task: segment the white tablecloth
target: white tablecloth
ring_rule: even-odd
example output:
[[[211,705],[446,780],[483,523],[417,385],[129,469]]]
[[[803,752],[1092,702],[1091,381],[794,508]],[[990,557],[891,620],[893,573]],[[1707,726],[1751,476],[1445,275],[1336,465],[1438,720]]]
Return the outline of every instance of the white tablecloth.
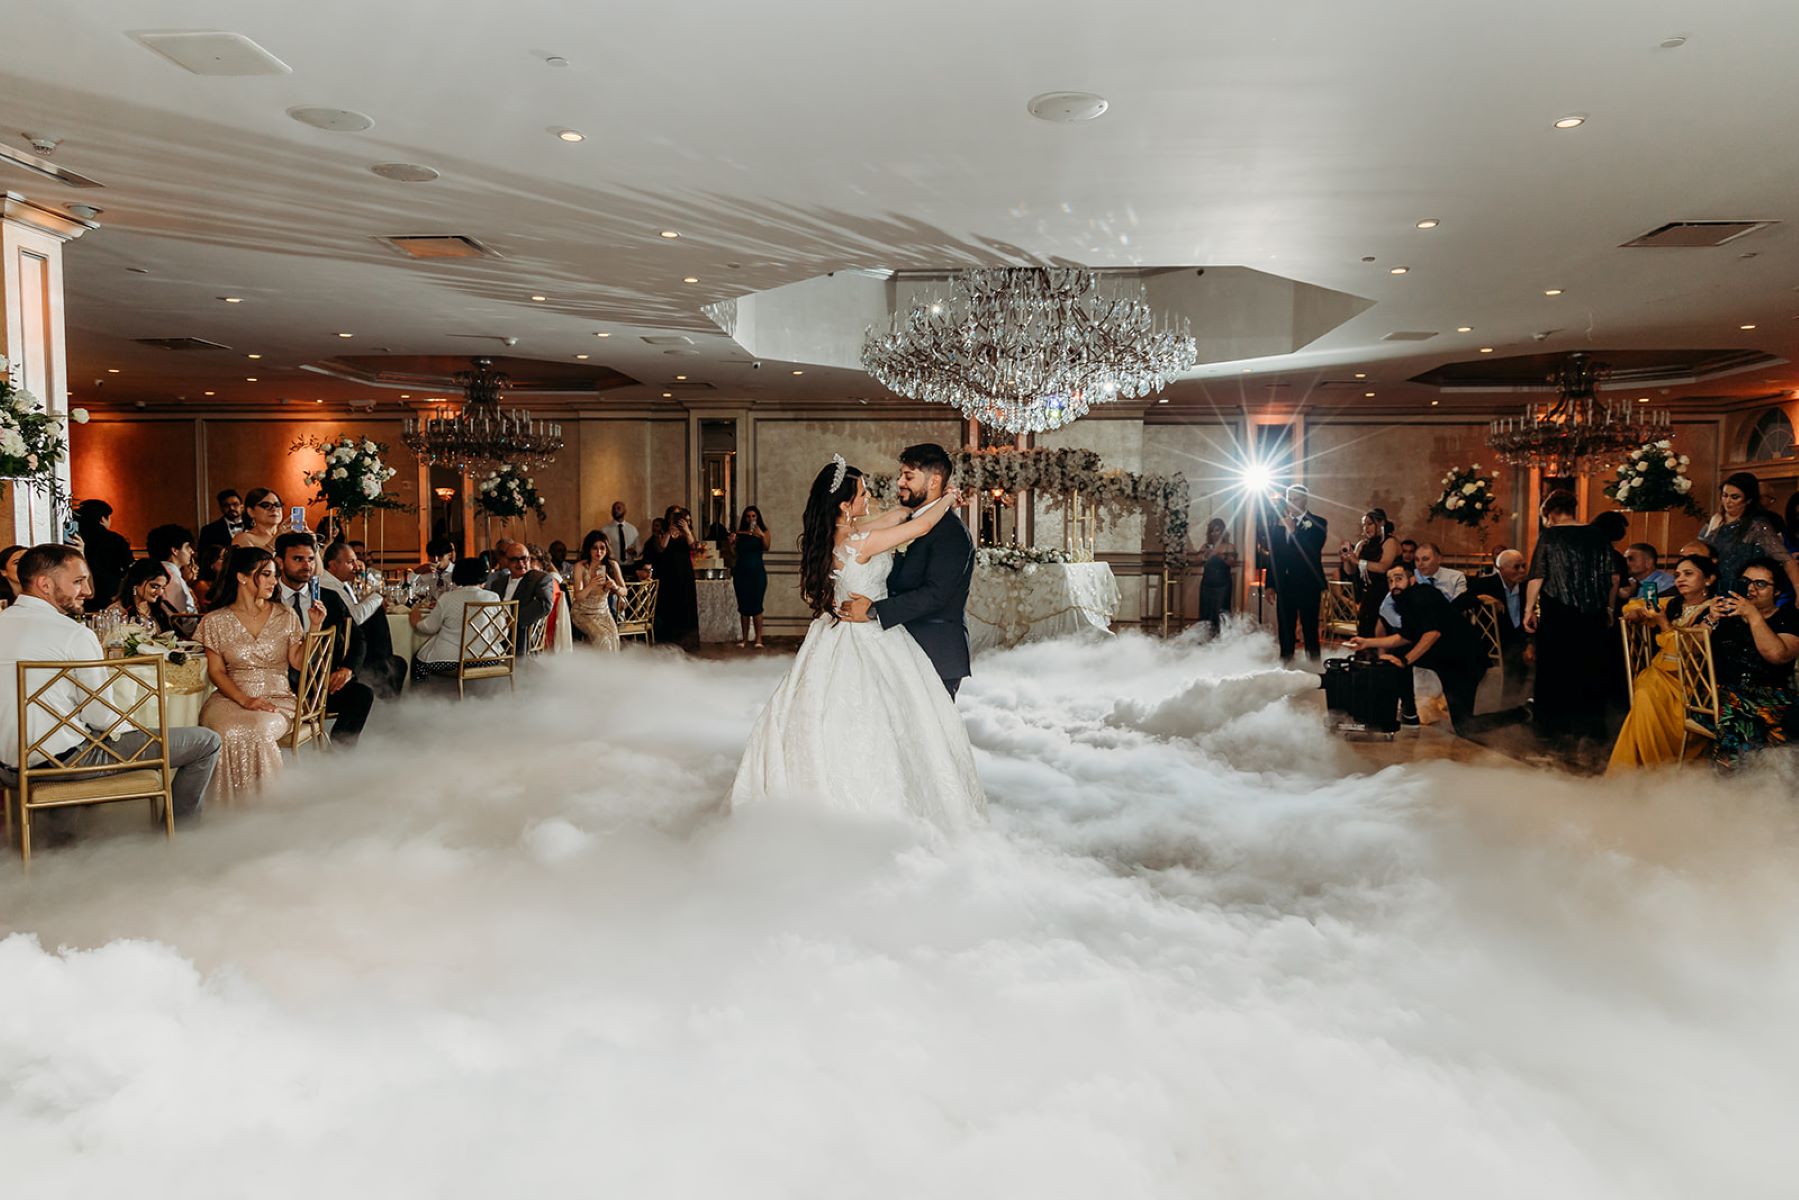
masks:
[[[741,629],[733,582],[728,579],[698,579],[696,582],[701,643],[734,642],[739,640]]]
[[[386,615],[390,631],[390,638],[394,654],[406,661],[409,670],[416,650],[427,638],[416,634],[410,623],[407,609],[398,611],[388,611]]]
[[[1083,631],[1107,633],[1122,599],[1110,566],[1103,562],[1055,564],[1029,564],[1018,570],[994,566],[976,566],[967,608],[971,646],[976,651]]]

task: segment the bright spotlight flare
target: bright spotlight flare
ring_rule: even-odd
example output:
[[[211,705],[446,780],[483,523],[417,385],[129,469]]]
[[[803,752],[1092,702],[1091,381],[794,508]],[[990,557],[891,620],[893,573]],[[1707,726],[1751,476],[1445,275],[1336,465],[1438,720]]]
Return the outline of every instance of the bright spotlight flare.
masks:
[[[1250,463],[1238,468],[1240,485],[1246,492],[1258,496],[1268,496],[1274,491],[1275,477],[1273,469],[1265,463]]]

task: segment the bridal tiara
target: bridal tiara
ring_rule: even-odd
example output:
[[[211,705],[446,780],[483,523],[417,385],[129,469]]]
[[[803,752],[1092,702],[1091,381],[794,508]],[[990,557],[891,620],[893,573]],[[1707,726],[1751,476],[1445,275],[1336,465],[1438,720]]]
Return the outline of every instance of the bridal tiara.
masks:
[[[846,460],[839,454],[833,454],[832,459],[835,468],[832,478],[830,490],[833,494],[842,486],[848,467]]]

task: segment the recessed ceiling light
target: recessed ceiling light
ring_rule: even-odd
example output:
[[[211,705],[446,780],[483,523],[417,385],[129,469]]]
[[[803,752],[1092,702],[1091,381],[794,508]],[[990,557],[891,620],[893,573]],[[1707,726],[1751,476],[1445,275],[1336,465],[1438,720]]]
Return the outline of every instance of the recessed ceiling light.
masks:
[[[662,398],[673,398],[673,393],[671,392],[661,392]]]
[[[1364,392],[1364,398],[1374,398],[1376,395],[1376,393],[1372,391]]]
[[[315,399],[315,404],[323,404],[324,402],[322,398],[317,398],[319,399]]]
[[[679,374],[674,377],[676,381],[686,381],[688,378],[688,376],[684,374]]]
[[[1495,352],[1493,347],[1479,347],[1479,353],[1488,354]]]
[[[1393,275],[1403,275],[1409,273],[1409,267],[1403,266],[1397,266],[1390,269],[1389,273]]]
[[[557,131],[556,135],[560,140],[570,143],[578,143],[585,140],[585,135],[573,129],[562,129]]]
[[[1578,115],[1569,115],[1556,120],[1553,128],[1560,129],[1570,129],[1578,127],[1583,124],[1586,118]]]
[[[698,284],[700,281],[697,277],[689,276],[682,279],[683,283],[688,284]]]
[[[1417,221],[1416,228],[1423,230],[1434,229],[1440,225],[1440,220],[1433,218],[1428,218]]]
[[[352,338],[355,334],[348,332],[337,332],[337,337],[345,339]]]
[[[213,391],[206,391],[202,394],[209,397],[217,394]]]
[[[227,296],[223,296],[218,298],[226,303],[236,304],[242,302],[241,297]]]
[[[1747,331],[1756,329],[1756,324],[1751,323],[1749,324],[1743,324],[1738,327],[1741,330]]]
[[[799,369],[791,370],[791,374],[794,376],[803,376],[805,372]]]
[[[259,381],[257,377],[245,377],[245,381],[254,383]]]
[[[1158,400],[1158,404],[1166,404],[1170,403],[1169,398],[1163,397]]]
[[[1354,374],[1354,378],[1359,380],[1368,378],[1365,372],[1358,372]]]
[[[542,302],[546,301],[547,297],[543,295],[538,295],[534,294],[529,297],[534,302]]]
[[[1457,333],[1468,333],[1473,331],[1473,327],[1469,326],[1460,326],[1455,328]]]
[[[659,235],[662,239],[677,239],[681,236],[678,231],[667,230],[662,230]]]
[[[1637,403],[1650,403],[1650,397],[1646,396],[1641,396],[1637,398]]]
[[[252,353],[246,355],[247,358],[253,360],[258,360],[262,358],[262,354]]]
[[[107,373],[116,374],[120,373],[120,369],[114,368],[107,369]]]
[[[403,393],[399,395],[401,399],[407,399],[411,398],[409,393]]]
[[[1440,402],[1434,399],[1430,401],[1430,406],[1438,406]]]
[[[587,360],[589,357],[589,355],[584,353],[574,355],[577,360]]]
[[[1563,289],[1557,288],[1545,289],[1543,293],[1546,297],[1556,297],[1563,294]]]
[[[593,336],[600,338],[606,338],[612,335],[608,332],[596,332]]]

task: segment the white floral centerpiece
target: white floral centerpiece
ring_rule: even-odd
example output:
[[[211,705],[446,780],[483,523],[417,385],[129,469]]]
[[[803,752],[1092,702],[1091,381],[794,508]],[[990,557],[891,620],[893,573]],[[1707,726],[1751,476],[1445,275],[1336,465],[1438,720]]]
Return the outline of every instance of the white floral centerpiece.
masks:
[[[1044,549],[1008,546],[980,548],[976,554],[977,565],[1001,568],[1015,571],[1024,570],[1036,565],[1069,563],[1072,559],[1068,552],[1061,549]]]
[[[108,645],[120,648],[126,657],[151,656],[165,658],[164,680],[170,690],[178,692],[198,692],[204,685],[204,655],[198,643],[180,640],[174,632],[160,632],[133,621],[119,624],[107,638]]]
[[[68,456],[67,428],[62,418],[48,412],[45,405],[29,391],[13,382],[11,365],[6,357],[0,355],[0,481],[13,481],[45,495],[55,508],[67,500],[56,467]],[[84,424],[88,418],[87,410],[76,408],[69,413],[69,420]]]
[[[1663,439],[1640,446],[1616,469],[1616,478],[1605,486],[1604,493],[1624,509],[1635,512],[1658,512],[1679,508],[1691,516],[1702,516],[1702,510],[1691,496],[1692,480],[1688,475],[1689,457],[1674,450],[1671,440]]]
[[[400,510],[408,506],[385,491],[385,483],[398,472],[384,463],[387,444],[345,435],[335,439],[303,439],[290,448],[290,454],[306,448],[321,455],[324,461],[321,469],[304,473],[303,480],[318,489],[312,502],[322,504],[345,521],[378,509]]]
[[[541,524],[546,518],[545,503],[535,487],[534,479],[525,475],[514,465],[506,464],[491,472],[477,484],[475,500],[477,506],[484,515],[505,519],[521,517],[527,512],[534,512]]]
[[[1500,510],[1494,488],[1498,478],[1497,474],[1483,474],[1479,463],[1474,463],[1469,468],[1454,468],[1443,477],[1443,491],[1429,509],[1429,518],[1449,520],[1475,529],[1498,516]]]

